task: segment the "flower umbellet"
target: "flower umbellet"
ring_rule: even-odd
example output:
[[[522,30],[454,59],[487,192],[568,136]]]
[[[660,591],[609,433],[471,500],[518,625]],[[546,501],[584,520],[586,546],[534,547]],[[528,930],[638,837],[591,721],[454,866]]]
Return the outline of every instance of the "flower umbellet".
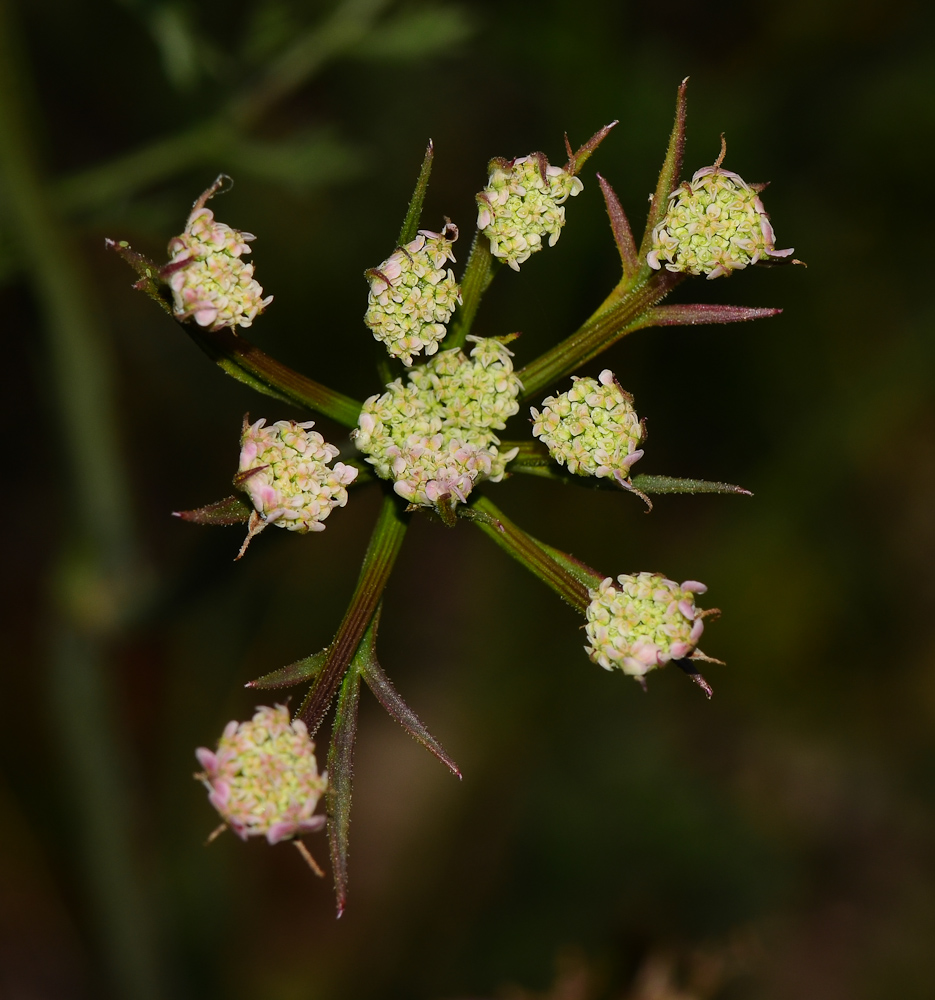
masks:
[[[480,338],[470,332],[483,294],[504,265],[515,270],[560,237],[570,199],[584,189],[578,174],[614,125],[606,126],[574,152],[566,137],[567,163],[556,168],[541,154],[491,161],[487,185],[478,197],[477,229],[459,281],[450,267],[457,227],[447,219],[440,233],[420,228],[421,209],[435,153],[430,143],[393,253],[365,275],[370,290],[359,337],[372,333],[401,372],[362,403],[283,365],[244,340],[235,328],[250,323],[269,300],[220,301],[213,288],[184,297],[200,278],[192,263],[215,255],[234,277],[249,236],[216,221],[207,206],[220,181],[198,199],[183,235],[169,245],[174,259],[163,269],[122,243],[108,242],[139,274],[136,286],[162,306],[222,369],[259,392],[310,410],[351,432],[344,458],[308,421],[244,422],[236,495],[177,516],[198,524],[249,524],[249,538],[270,524],[301,533],[317,532],[356,487],[380,488],[384,498],[348,609],[327,648],[252,681],[248,688],[271,689],[309,683],[285,740],[311,739],[336,701],[327,764],[327,825],[339,915],[345,906],[351,778],[361,680],[393,718],[459,777],[458,767],[396,690],[378,662],[375,646],[383,592],[413,516],[430,516],[451,527],[467,520],[584,616],[590,660],[645,682],[647,673],[673,662],[711,695],[697,663],[713,661],[697,648],[706,618],[716,613],[695,605],[705,586],[696,581],[674,582],[656,571],[611,577],[524,532],[490,500],[491,487],[509,475],[527,474],[639,494],[748,492],[731,484],[633,472],[644,457],[646,433],[631,396],[606,367],[595,378],[579,370],[627,333],[651,326],[748,321],[775,316],[780,309],[661,303],[690,274],[714,276],[760,263],[792,262],[778,250],[757,189],[715,163],[681,185],[686,82],[678,90],[675,121],[639,247],[610,182],[597,174],[623,270],[617,285],[578,329],[540,356],[516,366],[511,333]],[[218,753],[198,751],[213,803],[236,833],[262,832],[271,841],[292,837],[321,822],[313,811],[325,780],[310,769],[285,785],[288,755],[265,758],[257,740],[245,798],[236,796],[223,741]],[[503,437],[511,418],[536,401],[523,438]],[[284,734],[284,708],[266,711]],[[223,740],[242,740],[244,729],[232,723]]]

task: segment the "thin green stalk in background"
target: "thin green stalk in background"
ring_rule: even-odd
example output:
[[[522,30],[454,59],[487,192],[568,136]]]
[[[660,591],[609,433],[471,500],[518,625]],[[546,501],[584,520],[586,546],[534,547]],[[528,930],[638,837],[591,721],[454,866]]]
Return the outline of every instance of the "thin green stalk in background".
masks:
[[[23,49],[7,2],[0,0],[0,178],[5,189],[4,198],[46,331],[49,367],[62,453],[71,456],[65,496],[58,509],[72,520],[67,525],[71,558],[60,557],[58,573],[60,588],[53,617],[49,679],[54,721],[60,738],[75,837],[78,842],[97,932],[117,995],[138,1000],[156,1000],[163,996],[150,917],[153,908],[145,896],[131,835],[127,805],[130,795],[123,769],[129,757],[115,725],[107,679],[108,639],[127,612],[140,576],[129,510],[128,489],[116,441],[111,368],[107,352],[98,335],[100,325],[74,252],[41,178],[23,79],[17,56]]]

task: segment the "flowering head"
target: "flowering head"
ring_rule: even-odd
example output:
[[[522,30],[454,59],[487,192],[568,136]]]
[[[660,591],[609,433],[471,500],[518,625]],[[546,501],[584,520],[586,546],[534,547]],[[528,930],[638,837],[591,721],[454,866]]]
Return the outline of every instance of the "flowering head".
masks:
[[[254,278],[254,264],[242,261],[242,255],[250,252],[249,242],[256,238],[252,234],[241,232],[215,220],[213,212],[206,207],[206,201],[219,189],[220,179],[195,202],[184,232],[170,241],[168,249],[170,260],[162,272],[172,293],[174,313],[181,320],[193,318],[198,325],[214,330],[226,327],[249,327],[258,314],[272,302],[272,296],[263,297],[263,289]]]
[[[235,481],[249,496],[263,525],[272,524],[302,533],[325,530],[323,522],[335,507],[343,507],[347,502],[347,487],[358,475],[357,468],[338,462],[332,467],[328,465],[340,452],[335,446],[325,442],[320,433],[311,430],[315,421],[300,422],[281,420],[267,427],[264,418],[250,425],[245,418],[242,434],[239,471]]]
[[[586,649],[592,661],[609,670],[615,667],[638,679],[651,670],[672,660],[681,660],[693,654],[704,629],[703,612],[695,606],[695,595],[705,593],[707,588],[696,581],[685,581],[681,585],[658,574],[642,573],[618,576],[619,587],[615,587],[612,578],[605,578],[598,588],[589,590],[590,603],[586,611],[588,644]]]
[[[377,268],[367,272],[370,288],[364,322],[373,332],[374,338],[383,343],[391,357],[398,357],[407,365],[412,364],[412,356],[424,350],[426,355],[434,354],[447,331],[447,324],[460,300],[460,290],[452,271],[445,264],[456,261],[451,246],[458,237],[458,228],[447,221],[441,233],[421,229],[415,239],[397,250]]]
[[[291,721],[287,709],[279,704],[273,708],[260,706],[251,720],[244,722],[231,721],[226,727],[215,751],[202,747],[195,751],[204,773],[197,776],[209,791],[209,800],[229,828],[241,839],[263,835],[271,844],[322,829],[326,818],[313,812],[327,785],[327,775],[318,773],[314,744],[304,723],[299,720]]]
[[[405,386],[400,378],[386,386],[386,392],[365,401],[354,436],[357,445],[380,477],[393,480],[395,492],[416,506],[436,507],[444,500],[463,503],[479,479],[500,480],[515,451],[500,453],[495,430],[503,429],[507,418],[518,412],[517,397],[522,385],[512,369],[512,353],[497,338],[468,338],[476,344],[468,359],[459,348],[442,352],[426,364],[411,369]]]
[[[721,165],[726,147],[722,147],[722,154],[714,165],[697,170],[690,182],[684,182],[670,195],[666,216],[652,231],[652,248],[646,259],[650,266],[694,275],[705,274],[712,279],[746,267],[766,258],[788,257],[794,249],[776,250],[774,232],[759,194],[765,185],[750,185],[737,174],[723,169]]]
[[[476,197],[478,208],[477,227],[489,241],[491,254],[505,261],[514,271],[534,253],[542,249],[542,239],[547,235],[549,246],[555,246],[565,222],[564,201],[583,190],[583,182],[569,169],[550,165],[543,154],[536,153],[511,160],[495,159],[490,162],[488,184]]]
[[[645,454],[639,447],[645,436],[645,429],[633,406],[633,397],[622,389],[610,369],[604,369],[597,379],[573,377],[573,385],[569,391],[543,399],[542,412],[530,407],[533,420],[533,435],[545,443],[554,459],[574,474],[601,478],[612,476],[622,483],[628,482],[632,466]]]

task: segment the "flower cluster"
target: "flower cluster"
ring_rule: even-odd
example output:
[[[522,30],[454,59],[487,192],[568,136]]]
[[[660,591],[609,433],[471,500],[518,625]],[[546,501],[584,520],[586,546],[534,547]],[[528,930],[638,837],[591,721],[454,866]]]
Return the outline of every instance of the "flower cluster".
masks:
[[[343,507],[347,501],[346,486],[353,482],[359,472],[356,468],[340,462],[331,467],[327,464],[340,453],[335,446],[325,442],[320,433],[311,430],[315,421],[300,422],[281,420],[267,427],[264,418],[251,425],[245,421],[242,434],[238,484],[247,493],[263,522],[303,533],[324,530],[323,522],[335,507]]]
[[[549,246],[555,246],[565,222],[564,201],[583,190],[583,183],[566,168],[549,165],[543,154],[532,154],[512,160],[491,160],[488,185],[477,195],[478,211],[477,227],[489,241],[491,254],[505,261],[514,271],[534,253],[542,249],[543,236],[548,235]]]
[[[598,379],[573,377],[573,385],[569,391],[543,399],[541,414],[534,406],[530,408],[533,420],[533,435],[544,442],[553,458],[575,475],[602,477],[613,476],[619,480],[628,481],[631,467],[645,454],[638,448],[645,435],[645,429],[634,409],[632,396],[623,390],[609,369],[604,369]]]
[[[195,751],[204,773],[197,776],[209,791],[209,799],[229,828],[242,839],[263,834],[271,844],[323,828],[326,818],[313,812],[327,785],[327,775],[318,773],[314,744],[301,720],[291,721],[287,707],[278,705],[274,708],[260,706],[250,722],[232,721],[226,726],[215,753],[203,746]]]
[[[717,164],[697,170],[690,182],[684,182],[670,195],[666,216],[652,231],[652,248],[646,259],[651,267],[658,269],[664,264],[668,270],[696,275],[703,274],[712,279],[746,267],[765,257],[787,257],[794,249],[775,250],[773,229],[759,195],[762,185],[749,185],[736,173],[724,170]]]
[[[446,325],[460,299],[460,290],[451,269],[445,266],[448,261],[455,262],[451,244],[458,238],[458,229],[453,223],[447,223],[440,234],[422,229],[413,241],[398,249],[377,268],[366,272],[371,286],[364,322],[373,332],[375,339],[383,343],[391,357],[398,357],[407,365],[412,364],[412,356],[424,350],[426,355],[434,354],[446,332]]]
[[[589,591],[590,603],[586,611],[589,646],[585,647],[592,661],[609,670],[615,667],[636,678],[642,678],[647,672],[672,660],[681,660],[694,652],[704,628],[702,613],[694,606],[695,595],[705,593],[707,588],[697,581],[686,581],[679,585],[660,574],[642,573],[618,576],[619,590],[610,577],[604,579],[598,588]]]
[[[171,240],[168,249],[171,258],[163,272],[173,296],[174,312],[179,319],[193,318],[198,325],[214,330],[226,327],[250,327],[253,321],[272,301],[272,296],[263,297],[263,289],[254,278],[254,264],[242,261],[242,255],[251,251],[247,243],[255,238],[252,234],[237,231],[215,220],[213,212],[203,204],[214,191],[213,187],[199,199],[188,219],[185,232]]]
[[[443,352],[426,364],[412,369],[405,386],[400,378],[388,385],[386,393],[366,399],[354,434],[357,445],[380,477],[394,480],[394,490],[413,505],[434,506],[446,496],[464,502],[478,479],[500,480],[515,451],[500,454],[495,430],[503,429],[507,419],[518,411],[517,397],[522,385],[512,369],[512,353],[498,339],[469,337],[476,344],[468,359],[459,348]]]

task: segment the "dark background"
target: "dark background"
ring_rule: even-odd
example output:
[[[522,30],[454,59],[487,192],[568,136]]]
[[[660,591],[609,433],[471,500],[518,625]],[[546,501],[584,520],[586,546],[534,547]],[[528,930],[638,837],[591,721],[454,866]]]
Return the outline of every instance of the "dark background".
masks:
[[[7,1],[1,5],[0,221],[3,325],[3,723],[0,727],[0,996],[29,1000],[111,997],[294,1000],[340,997],[698,1000],[702,998],[930,998],[935,977],[935,575],[935,440],[929,198],[935,101],[931,13],[911,0],[799,0],[769,5],[586,3],[194,3]],[[588,663],[577,616],[466,523],[451,531],[417,517],[387,595],[379,648],[384,668],[464,769],[460,785],[363,696],[356,773],[349,910],[335,923],[332,896],[287,846],[203,840],[217,819],[193,780],[194,750],[260,701],[243,683],[328,643],[351,591],[380,492],[361,488],[319,535],[267,531],[235,567],[241,529],[196,528],[168,516],[229,493],[242,416],[301,417],[225,377],[130,283],[132,275],[102,244],[111,235],[161,259],[194,198],[223,169],[237,185],[213,206],[221,219],[256,234],[257,277],[277,301],[248,335],[279,359],[359,399],[377,390],[361,274],[390,253],[428,137],[438,151],[423,224],[450,216],[463,228],[456,254],[464,262],[487,159],[541,149],[561,163],[563,131],[577,144],[614,117],[621,122],[589,164],[559,244],[493,284],[474,332],[520,331],[518,365],[576,328],[616,282],[618,264],[593,170],[609,178],[638,229],[666,144],[678,81],[691,74],[686,174],[713,161],[722,130],[730,141],[726,167],[773,184],[765,196],[781,248],[792,244],[809,268],[754,269],[717,282],[687,281],[675,299],[783,307],[783,316],[754,324],[640,331],[584,370],[612,367],[652,428],[641,471],[741,482],[755,497],[662,497],[649,517],[635,498],[515,477],[489,494],[531,532],[613,574],[645,569],[704,580],[724,616],[704,637],[715,695],[711,703],[676,669],[650,676],[649,693]],[[283,51],[313,32],[324,57],[260,110],[213,139],[208,125],[244,93],[255,94]]]

